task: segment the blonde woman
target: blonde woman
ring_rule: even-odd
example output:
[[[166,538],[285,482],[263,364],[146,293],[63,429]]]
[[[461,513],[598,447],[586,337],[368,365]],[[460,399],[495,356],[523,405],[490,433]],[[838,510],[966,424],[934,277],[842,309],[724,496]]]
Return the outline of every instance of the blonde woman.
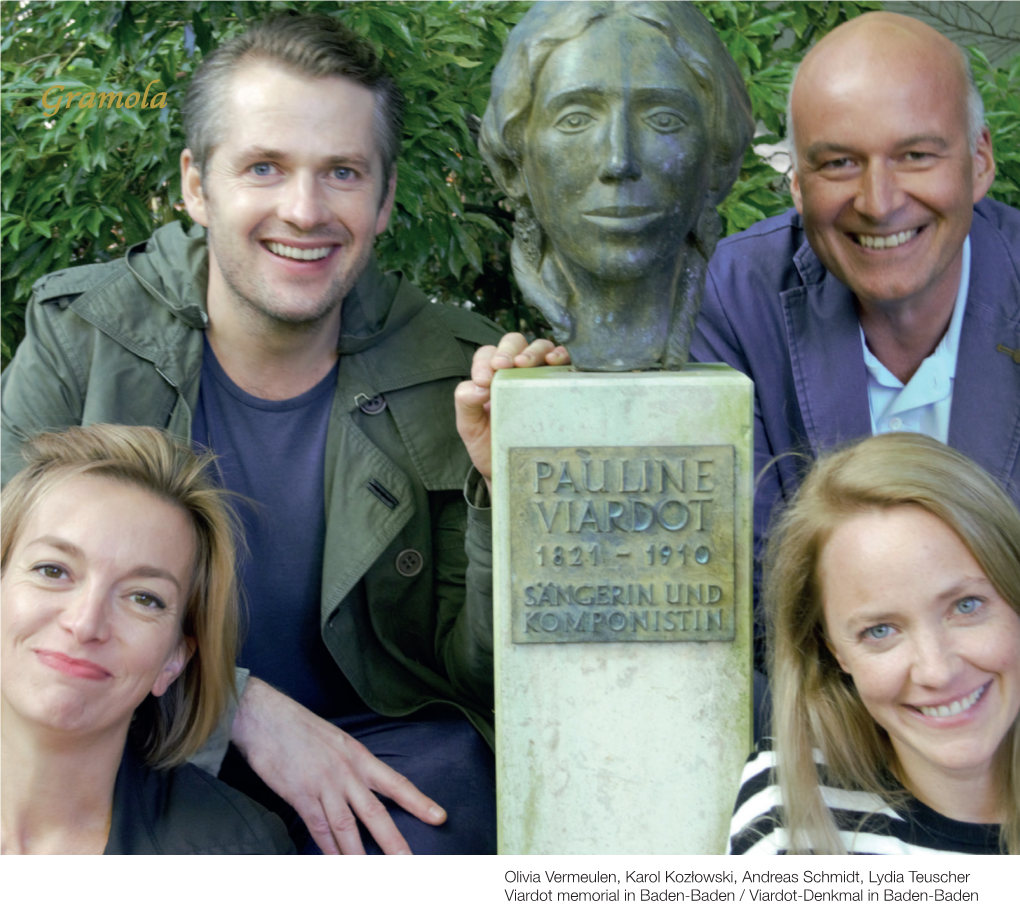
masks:
[[[277,853],[293,850],[280,819],[186,762],[210,735],[232,696],[237,623],[233,525],[221,492],[204,476],[206,462],[156,429],[96,426],[40,436],[25,447],[27,466],[2,491],[0,730],[3,784],[2,849],[5,854]]]
[[[886,434],[861,442],[818,461],[770,541],[765,589],[774,693],[774,751],[759,751],[748,761],[733,820],[730,849],[734,854],[815,854],[1020,853],[1020,514],[994,480],[963,455],[923,435]]]

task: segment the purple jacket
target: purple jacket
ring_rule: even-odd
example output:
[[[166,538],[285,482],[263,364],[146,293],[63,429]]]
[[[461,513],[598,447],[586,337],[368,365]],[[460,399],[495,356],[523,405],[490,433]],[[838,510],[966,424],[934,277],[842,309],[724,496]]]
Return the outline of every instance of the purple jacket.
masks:
[[[792,497],[813,457],[843,441],[871,434],[866,373],[853,294],[821,264],[807,242],[799,214],[792,210],[721,241],[710,264],[703,305],[690,351],[694,362],[722,362],[750,376],[755,384],[755,463],[758,482],[755,500],[755,535],[758,552],[774,506]],[[975,206],[971,231],[972,257],[969,293],[961,334],[950,418],[949,444],[973,458],[994,475],[1020,506],[1020,211],[986,198]],[[761,569],[755,565],[755,598]],[[780,460],[762,473],[773,458]],[[1015,353],[998,351],[999,344]]]

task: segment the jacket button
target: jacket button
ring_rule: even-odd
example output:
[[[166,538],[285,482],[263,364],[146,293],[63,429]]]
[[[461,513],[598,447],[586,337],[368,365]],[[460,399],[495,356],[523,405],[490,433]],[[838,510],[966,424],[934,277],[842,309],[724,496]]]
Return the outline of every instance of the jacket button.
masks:
[[[364,413],[368,415],[377,415],[383,412],[387,406],[386,400],[381,394],[359,404],[359,409]]]
[[[423,557],[421,553],[413,549],[405,549],[398,554],[396,560],[396,569],[402,576],[410,578],[418,575],[421,571],[423,567]]]

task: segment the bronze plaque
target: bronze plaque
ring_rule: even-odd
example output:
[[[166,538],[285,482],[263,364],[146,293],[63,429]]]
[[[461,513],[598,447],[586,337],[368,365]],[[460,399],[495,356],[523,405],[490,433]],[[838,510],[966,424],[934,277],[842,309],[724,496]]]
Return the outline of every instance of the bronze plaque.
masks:
[[[509,453],[512,640],[516,643],[678,641],[733,641],[735,625],[735,453],[732,445],[712,446],[597,448],[510,448]]]

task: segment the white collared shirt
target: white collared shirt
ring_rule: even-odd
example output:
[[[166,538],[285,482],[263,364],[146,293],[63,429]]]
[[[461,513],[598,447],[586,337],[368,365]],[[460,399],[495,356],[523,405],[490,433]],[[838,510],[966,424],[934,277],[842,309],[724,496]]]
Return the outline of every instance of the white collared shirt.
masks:
[[[969,288],[971,247],[969,235],[964,242],[960,284],[948,330],[931,355],[927,356],[906,386],[893,375],[870,350],[866,343],[864,332],[861,327],[861,341],[868,374],[868,391],[872,434],[894,431],[908,431],[926,434],[944,443],[948,442],[950,412],[961,330]]]

